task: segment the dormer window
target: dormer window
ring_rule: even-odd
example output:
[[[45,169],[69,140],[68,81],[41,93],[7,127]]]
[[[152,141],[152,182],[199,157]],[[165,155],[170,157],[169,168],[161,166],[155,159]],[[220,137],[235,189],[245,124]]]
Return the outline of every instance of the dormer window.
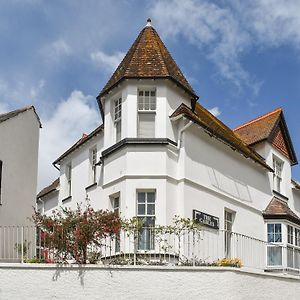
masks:
[[[122,99],[120,98],[116,100],[115,99],[114,106],[114,118],[115,134],[116,142],[120,141],[121,139],[121,126],[122,108]]]
[[[279,193],[282,193],[282,189],[281,184],[282,186],[282,177],[283,163],[280,159],[275,156],[273,156],[273,167],[274,171],[273,178],[273,189]]]
[[[153,89],[146,89],[144,90],[139,90],[138,93],[138,137],[143,138],[151,138],[155,137],[155,127],[156,105],[156,91]]]

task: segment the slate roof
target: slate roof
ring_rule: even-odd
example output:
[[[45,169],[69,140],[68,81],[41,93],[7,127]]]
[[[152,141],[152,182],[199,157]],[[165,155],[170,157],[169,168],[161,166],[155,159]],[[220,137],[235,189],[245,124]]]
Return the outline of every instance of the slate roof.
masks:
[[[58,178],[54,181],[48,186],[44,188],[38,193],[37,197],[38,198],[36,199],[41,198],[52,192],[56,190],[59,185],[59,178]]]
[[[169,118],[174,118],[180,115],[185,115],[189,119],[195,122],[206,130],[212,135],[216,137],[224,142],[232,148],[238,151],[246,157],[250,158],[261,165],[268,170],[273,171],[271,167],[267,165],[265,161],[258,153],[243,142],[239,137],[235,135],[233,131],[207,110],[201,105],[197,101],[194,112],[188,107],[184,104],[181,104],[174,112]]]
[[[64,158],[71,153],[77,149],[93,137],[102,132],[104,128],[103,124],[102,124],[89,134],[88,135],[84,134],[83,134],[81,138],[67,150],[58,158],[53,162],[53,166],[54,165],[58,163]]]
[[[35,106],[28,106],[23,108],[22,108],[12,111],[5,113],[0,113],[0,123],[4,122],[5,121],[15,117],[22,113],[27,111],[33,109],[34,112],[37,118],[40,125],[40,128],[42,128],[42,124],[41,124],[39,116],[38,116],[34,107]]]
[[[267,207],[263,212],[263,217],[266,219],[284,219],[289,220],[295,223],[300,225],[300,219],[289,207],[287,202],[280,199],[276,197],[273,197]]]
[[[270,112],[250,121],[243,124],[233,130],[246,144],[251,145],[255,144],[259,142],[267,139],[270,135],[274,127],[277,123],[279,119],[282,112],[282,108],[277,108]]]
[[[151,20],[148,19],[148,23],[146,27],[144,27],[115,71],[107,83],[102,90],[97,98],[100,98],[123,80],[125,79],[156,78],[158,79],[165,78],[169,79],[175,82],[180,86],[194,98],[198,100],[198,98],[193,89],[181,71],[157,33],[155,29],[151,25]]]

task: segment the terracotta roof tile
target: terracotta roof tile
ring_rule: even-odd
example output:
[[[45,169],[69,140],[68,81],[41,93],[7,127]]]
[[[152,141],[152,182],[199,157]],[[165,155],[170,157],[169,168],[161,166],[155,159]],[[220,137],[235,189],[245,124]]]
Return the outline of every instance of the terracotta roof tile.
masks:
[[[269,137],[282,112],[282,108],[278,108],[273,111],[263,115],[240,126],[234,129],[234,133],[238,135],[246,144],[251,145],[266,139]]]
[[[298,224],[300,224],[300,218],[291,210],[286,202],[276,197],[273,197],[272,199],[265,210],[263,211],[263,215],[265,219],[285,219],[289,220]]]
[[[235,149],[241,153],[246,157],[250,158],[264,167],[271,171],[274,171],[266,163],[264,159],[255,151],[246,145],[239,137],[235,135],[233,131],[198,103],[196,103],[195,109],[194,113],[189,107],[183,104],[180,105],[170,117],[173,118],[182,114],[184,115],[198,124],[202,127],[234,149]]]
[[[195,98],[198,98],[193,89],[186,79],[162,41],[154,28],[150,25],[145,27],[140,33],[135,41],[107,83],[99,94],[98,98],[102,96],[114,87],[122,80],[126,78],[167,78],[173,80]]]

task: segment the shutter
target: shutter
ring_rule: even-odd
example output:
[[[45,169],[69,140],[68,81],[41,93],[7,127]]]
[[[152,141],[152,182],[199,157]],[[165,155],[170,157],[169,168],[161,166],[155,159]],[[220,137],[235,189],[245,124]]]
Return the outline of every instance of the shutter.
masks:
[[[155,136],[155,113],[141,113],[140,111],[139,115],[139,119],[138,136],[142,138],[154,138]]]

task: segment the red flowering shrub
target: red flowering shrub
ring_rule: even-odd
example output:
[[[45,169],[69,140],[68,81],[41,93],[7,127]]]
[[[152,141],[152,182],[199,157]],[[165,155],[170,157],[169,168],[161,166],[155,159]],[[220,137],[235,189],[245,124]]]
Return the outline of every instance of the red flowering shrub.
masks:
[[[37,226],[41,231],[41,243],[47,251],[43,250],[46,255],[46,259],[49,260],[49,252],[51,252],[55,262],[66,262],[67,260],[74,259],[79,264],[85,264],[88,262],[89,252],[94,256],[97,251],[100,257],[101,241],[104,237],[117,235],[121,228],[121,219],[113,212],[98,210],[100,211],[95,211],[89,204],[83,209],[79,204],[76,210],[62,208],[58,211],[53,211],[53,215],[49,216],[43,215],[36,211],[33,216],[33,220]]]

